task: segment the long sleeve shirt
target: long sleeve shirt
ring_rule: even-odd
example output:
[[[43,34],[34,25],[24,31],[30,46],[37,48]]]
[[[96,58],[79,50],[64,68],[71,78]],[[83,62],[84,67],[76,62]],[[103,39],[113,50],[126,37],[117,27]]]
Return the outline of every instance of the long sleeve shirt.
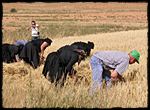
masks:
[[[105,65],[109,67],[114,69],[115,70],[116,70],[121,76],[123,72],[125,72],[129,65],[129,58],[128,53],[124,52],[116,51],[100,51],[98,52],[97,52],[93,55],[96,57],[100,59],[103,63]]]

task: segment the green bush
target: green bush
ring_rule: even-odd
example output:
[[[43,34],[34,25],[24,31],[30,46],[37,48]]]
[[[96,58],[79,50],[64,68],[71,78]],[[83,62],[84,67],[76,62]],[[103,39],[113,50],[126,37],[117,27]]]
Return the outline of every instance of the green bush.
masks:
[[[16,13],[18,11],[14,8],[13,8],[9,11],[12,13]]]

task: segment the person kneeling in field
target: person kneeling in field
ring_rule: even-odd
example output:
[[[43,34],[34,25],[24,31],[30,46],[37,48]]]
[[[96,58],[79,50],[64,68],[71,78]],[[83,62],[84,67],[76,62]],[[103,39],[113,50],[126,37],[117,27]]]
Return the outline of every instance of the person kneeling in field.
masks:
[[[140,53],[138,51],[134,50],[133,50],[129,53],[118,51],[101,51],[97,52],[92,56],[90,61],[92,72],[92,77],[93,83],[90,89],[90,94],[93,94],[97,88],[101,88],[102,86],[102,81],[104,77],[106,83],[106,87],[110,87],[111,86],[113,81],[122,80],[123,80],[122,73],[128,68],[129,64],[132,64],[136,62],[139,63]],[[109,72],[111,73],[109,75],[107,70],[113,70]]]

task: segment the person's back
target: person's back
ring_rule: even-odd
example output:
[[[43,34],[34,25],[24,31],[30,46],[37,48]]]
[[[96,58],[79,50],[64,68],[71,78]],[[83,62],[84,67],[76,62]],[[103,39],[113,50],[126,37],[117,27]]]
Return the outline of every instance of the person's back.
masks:
[[[61,47],[56,51],[59,53],[60,53],[65,50],[67,49],[68,50],[72,49],[70,47],[70,45],[66,45]]]
[[[76,62],[78,58],[78,53],[74,52],[73,50],[74,48],[70,46],[66,46],[60,51],[59,52],[59,57],[61,61],[64,65],[67,65],[69,62],[70,61],[74,60],[73,61],[75,60]]]
[[[79,45],[77,46],[82,47],[86,45],[88,43],[83,42],[79,41],[81,42],[75,42],[70,45]]]
[[[76,48],[81,49],[82,49],[86,51],[87,49],[87,43],[83,42],[75,42],[70,45]]]
[[[39,52],[41,51],[40,48],[41,40],[37,39],[35,40],[33,40],[26,43],[23,48],[20,54],[20,58],[22,59],[27,63],[28,63],[35,68],[37,68],[39,65],[39,61],[40,63],[39,58]]]
[[[35,39],[37,40],[33,40],[30,42],[34,45],[32,46],[35,46],[38,51],[38,52],[42,52],[41,51],[40,47],[41,45],[44,41],[44,39]]]
[[[119,51],[98,51],[100,52],[96,52],[93,56],[95,56],[100,59],[101,59],[104,64],[111,68],[115,68],[120,64],[124,62],[126,62],[124,64],[126,68],[128,67],[129,63],[129,58],[128,53]]]
[[[83,42],[79,41],[81,42],[75,42],[71,44],[71,46],[77,49],[81,49],[85,51],[87,54],[87,56],[89,56],[92,48],[93,50],[94,48],[94,43],[89,41],[88,42],[88,43]]]
[[[80,49],[76,49],[71,46],[64,46],[63,49],[64,50],[59,53],[60,64],[64,67],[65,67],[66,71],[67,74],[67,72],[71,73],[72,68],[73,70],[73,65],[76,63],[78,63],[78,66],[82,60],[85,60],[86,54],[84,51],[85,50]]]

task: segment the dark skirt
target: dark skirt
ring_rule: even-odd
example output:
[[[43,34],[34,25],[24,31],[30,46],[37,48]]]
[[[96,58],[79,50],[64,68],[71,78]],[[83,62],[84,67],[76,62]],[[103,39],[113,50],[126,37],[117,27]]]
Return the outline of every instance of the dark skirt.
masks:
[[[40,59],[39,52],[36,46],[35,45],[34,46],[32,42],[28,42],[23,48],[20,54],[20,58],[24,60],[25,62],[29,64],[35,69],[38,67],[40,63]]]

